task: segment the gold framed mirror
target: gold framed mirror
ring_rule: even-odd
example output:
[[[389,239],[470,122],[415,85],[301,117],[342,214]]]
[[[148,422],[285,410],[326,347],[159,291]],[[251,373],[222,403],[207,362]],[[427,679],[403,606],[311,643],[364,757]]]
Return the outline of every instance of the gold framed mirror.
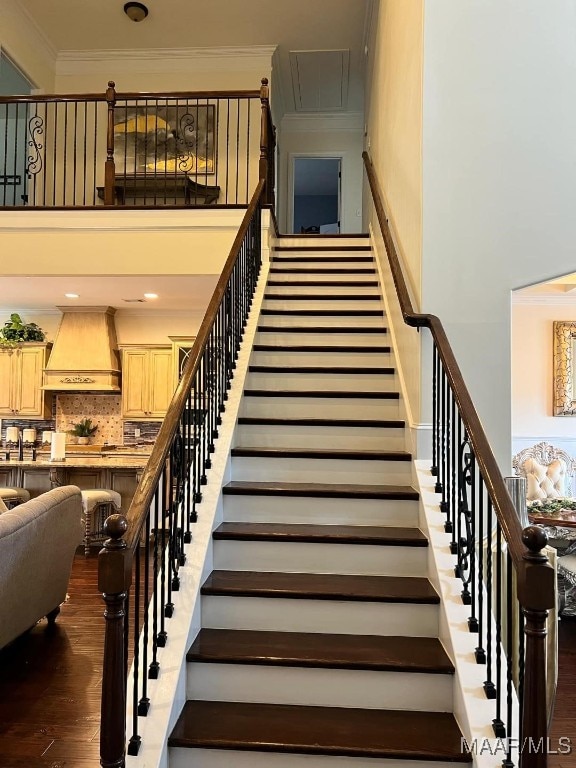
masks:
[[[575,373],[576,357],[576,321],[554,321],[554,415],[576,415],[576,377]]]

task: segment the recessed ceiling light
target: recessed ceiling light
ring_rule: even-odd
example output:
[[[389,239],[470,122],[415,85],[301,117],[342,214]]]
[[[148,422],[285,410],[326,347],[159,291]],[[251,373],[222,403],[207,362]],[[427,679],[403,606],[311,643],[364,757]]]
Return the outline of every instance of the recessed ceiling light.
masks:
[[[67,298],[73,298],[71,299],[79,298],[79,295],[75,293],[66,293],[65,296]]]
[[[158,298],[158,295],[155,293],[145,293],[144,296],[147,299],[154,299]]]

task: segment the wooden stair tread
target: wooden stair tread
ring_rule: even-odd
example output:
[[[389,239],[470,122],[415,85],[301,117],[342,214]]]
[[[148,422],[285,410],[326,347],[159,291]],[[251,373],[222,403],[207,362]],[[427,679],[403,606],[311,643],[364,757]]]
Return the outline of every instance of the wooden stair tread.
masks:
[[[263,308],[260,315],[270,315],[309,316],[363,316],[374,317],[379,316],[383,317],[385,313],[382,309],[372,309],[368,310],[362,309],[281,309]]]
[[[271,266],[268,274],[375,274],[376,272],[374,267],[367,268],[363,267],[350,268],[344,267],[326,267],[306,268],[300,267],[297,269],[292,269],[284,267],[277,267]]]
[[[354,484],[311,483],[246,481],[234,480],[223,486],[223,493],[229,495],[252,495],[275,496],[331,498],[399,500],[419,500],[419,492],[409,486]]]
[[[280,326],[258,325],[257,332],[294,333],[316,333],[339,334],[359,334],[363,333],[372,334],[386,334],[388,331],[386,327],[372,326],[343,327],[327,326]]]
[[[358,375],[361,374],[378,374],[382,375],[395,373],[395,369],[391,367],[342,366],[308,366],[304,365],[294,366],[260,365],[249,365],[249,372],[265,372],[296,373],[342,374]]]
[[[197,661],[209,663],[233,663],[309,667],[335,668],[444,674],[454,674],[454,668],[438,638],[347,635],[312,633],[216,629],[202,629],[187,654],[187,661]]]
[[[347,252],[352,251],[365,252],[369,252],[372,250],[370,245],[344,245],[336,246],[332,245],[314,246],[307,245],[305,246],[274,246],[273,252],[299,252],[303,251],[310,252]]]
[[[331,240],[336,241],[340,239],[344,241],[350,239],[366,239],[370,237],[370,233],[357,233],[355,234],[341,233],[284,233],[278,236],[283,240],[286,239],[290,240],[301,239],[308,239],[312,242],[319,240]],[[303,247],[308,248],[308,246],[304,246]]]
[[[382,301],[381,296],[374,294],[334,294],[330,295],[322,294],[309,294],[283,293],[281,294],[267,293],[263,295],[265,300],[278,300],[321,301]]]
[[[213,539],[220,540],[325,543],[396,546],[428,547],[428,540],[421,530],[415,527],[410,528],[389,526],[335,525],[268,523],[223,522],[213,533]]]
[[[438,604],[440,598],[427,578],[409,577],[278,572],[218,570],[213,570],[201,587],[201,594],[217,596],[238,596],[268,598],[281,598],[389,603]]]
[[[187,701],[168,742],[170,747],[186,747],[310,754],[322,754],[339,756],[471,762],[471,755],[461,749],[461,733],[452,714],[445,713],[248,703],[200,701]]]
[[[231,449],[231,457],[289,458],[322,459],[332,460],[336,459],[356,461],[384,461],[411,462],[412,454],[402,451],[339,449],[318,449],[250,446],[250,447],[237,446]]]
[[[247,397],[273,397],[312,398],[343,399],[398,400],[400,396],[399,392],[356,391],[333,390],[279,390],[257,389],[245,389],[243,394]]]
[[[377,288],[379,284],[377,280],[359,280],[355,281],[349,280],[345,281],[331,280],[301,280],[295,281],[271,279],[267,281],[267,287],[273,286],[274,287],[320,287],[372,287]]]
[[[348,255],[324,255],[308,254],[304,256],[298,255],[273,255],[271,259],[271,264],[285,264],[289,263],[298,264],[306,264],[310,265],[321,264],[374,264],[374,259],[372,255],[363,256],[361,255],[352,255],[350,252]],[[332,254],[335,249],[325,249]],[[305,249],[294,249],[300,252]]]
[[[318,352],[341,353],[347,354],[351,353],[386,354],[391,352],[390,346],[378,346],[374,345],[370,346],[320,345],[283,345],[256,343],[252,347],[253,351],[265,351],[277,353],[282,352]]]
[[[299,418],[273,417],[238,417],[238,424],[247,425],[253,425],[272,426],[276,425],[291,426],[345,427],[354,428],[358,427],[403,429],[406,426],[403,420],[354,419],[324,418],[317,418],[303,417]]]

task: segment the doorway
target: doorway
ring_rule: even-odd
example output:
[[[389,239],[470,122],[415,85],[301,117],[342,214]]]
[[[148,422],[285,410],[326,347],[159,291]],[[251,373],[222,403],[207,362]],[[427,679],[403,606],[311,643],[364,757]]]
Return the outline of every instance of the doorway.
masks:
[[[28,105],[24,103],[0,105],[0,206],[21,206],[27,200],[27,176],[26,172],[27,148]],[[24,95],[30,95],[34,86],[10,59],[0,50],[0,96]]]
[[[295,234],[339,234],[341,215],[341,157],[326,157],[294,156],[293,161],[293,189],[291,211],[291,224],[289,231]]]

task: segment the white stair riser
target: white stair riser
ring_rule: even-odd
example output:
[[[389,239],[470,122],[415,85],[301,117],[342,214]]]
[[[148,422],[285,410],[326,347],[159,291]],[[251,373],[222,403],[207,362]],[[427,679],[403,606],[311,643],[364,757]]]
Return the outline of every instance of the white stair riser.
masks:
[[[345,391],[352,389],[359,391],[398,391],[398,381],[395,373],[386,374],[358,373],[325,373],[307,372],[303,373],[258,371],[250,371],[247,377],[246,389],[262,389],[303,390],[310,389],[314,390]]]
[[[329,248],[337,244],[338,247],[345,247],[349,248],[360,247],[364,248],[370,244],[370,239],[367,237],[356,236],[352,235],[340,235],[336,238],[329,238],[316,235],[303,235],[300,237],[292,237],[288,238],[280,236],[275,242],[276,248],[281,247],[302,248],[304,253],[308,253],[307,248],[321,246]]]
[[[351,328],[374,327],[386,327],[386,319],[384,314],[370,315],[346,315],[338,314],[336,310],[334,315],[291,315],[269,314],[261,314],[259,318],[259,324],[281,328],[295,325],[309,327],[333,327],[342,328],[347,327]]]
[[[348,525],[417,526],[419,517],[418,501],[403,500],[293,497],[273,496],[232,495],[224,494],[223,499],[225,521],[244,522],[298,523]]]
[[[256,343],[266,344],[289,345],[303,344],[312,345],[328,345],[361,346],[373,345],[390,346],[390,338],[388,334],[384,333],[379,334],[373,333],[309,333],[281,331],[257,332]]]
[[[277,310],[310,310],[314,309],[329,310],[333,310],[336,314],[342,310],[384,310],[383,303],[379,300],[349,300],[334,298],[330,300],[324,300],[320,302],[312,297],[309,299],[284,299],[279,297],[272,299],[265,299],[263,303],[263,308]]]
[[[291,366],[314,365],[332,366],[385,367],[394,367],[394,360],[390,352],[342,352],[310,351],[300,352],[291,350],[265,351],[256,350],[251,353],[250,364],[256,365]],[[352,384],[351,389],[355,389]]]
[[[321,282],[327,280],[341,282],[345,284],[351,281],[370,280],[378,279],[376,271],[372,269],[370,264],[363,265],[370,270],[369,272],[341,273],[304,272],[302,271],[298,272],[291,268],[285,272],[271,272],[270,278],[275,281]],[[283,268],[281,264],[276,264],[276,268]],[[297,286],[292,287],[297,289]]]
[[[408,461],[398,461],[326,459],[296,458],[245,457],[233,456],[232,461],[232,480],[268,481],[370,484],[383,485],[408,485],[412,479],[412,464]]]
[[[373,260],[360,262],[351,260],[340,261],[341,255],[336,253],[332,254],[323,254],[322,260],[316,259],[313,254],[308,254],[306,261],[295,260],[307,255],[305,254],[290,254],[290,256],[283,254],[280,258],[272,257],[271,262],[272,267],[308,274],[317,270],[334,269],[351,270],[348,274],[349,278],[353,278],[356,270],[361,270],[358,274],[363,275],[367,275],[366,270],[371,270],[369,277],[376,274],[376,268]],[[364,258],[365,254],[359,254]],[[353,256],[353,254],[349,254],[346,256]]]
[[[470,764],[438,761],[410,761],[395,759],[340,757],[325,755],[305,755],[284,753],[199,749],[171,748],[169,760],[170,768],[240,768],[470,768]]]
[[[352,446],[359,450],[405,450],[406,442],[405,430],[398,428],[383,428],[320,426],[262,425],[243,424],[237,426],[235,436],[235,445],[249,447],[300,448],[304,445],[312,449],[348,449]]]
[[[277,572],[293,572],[366,575],[427,576],[427,548],[421,547],[300,542],[284,542],[215,540],[214,545],[214,568],[224,570],[235,570]]]
[[[323,285],[313,286],[305,285],[289,285],[285,286],[271,285],[267,285],[265,293],[267,298],[272,296],[281,298],[286,295],[295,294],[301,295],[326,296],[336,297],[352,295],[375,296],[382,297],[378,286],[355,285],[345,284],[336,286],[330,285]],[[317,304],[321,307],[326,299],[323,299]],[[329,276],[326,276],[326,281],[333,282]],[[372,280],[371,276],[366,276],[366,280]],[[270,278],[276,282],[275,277]],[[351,283],[355,281],[348,281]]]
[[[242,403],[240,412],[242,416],[258,417],[299,418],[337,418],[358,419],[356,418],[390,420],[399,419],[399,399],[326,398],[316,397],[286,397],[245,396]],[[347,447],[357,446],[349,441]],[[276,432],[277,428],[269,430]]]
[[[206,628],[237,629],[271,631],[329,633],[361,635],[367,634],[380,635],[405,635],[417,637],[436,637],[438,633],[438,605],[423,604],[390,603],[284,598],[268,598],[204,595],[202,599],[202,626]]]
[[[204,663],[193,662],[187,664],[187,700],[229,701],[309,706],[321,706],[447,712],[451,710],[453,677],[449,675],[361,670],[288,667],[256,665]]]

